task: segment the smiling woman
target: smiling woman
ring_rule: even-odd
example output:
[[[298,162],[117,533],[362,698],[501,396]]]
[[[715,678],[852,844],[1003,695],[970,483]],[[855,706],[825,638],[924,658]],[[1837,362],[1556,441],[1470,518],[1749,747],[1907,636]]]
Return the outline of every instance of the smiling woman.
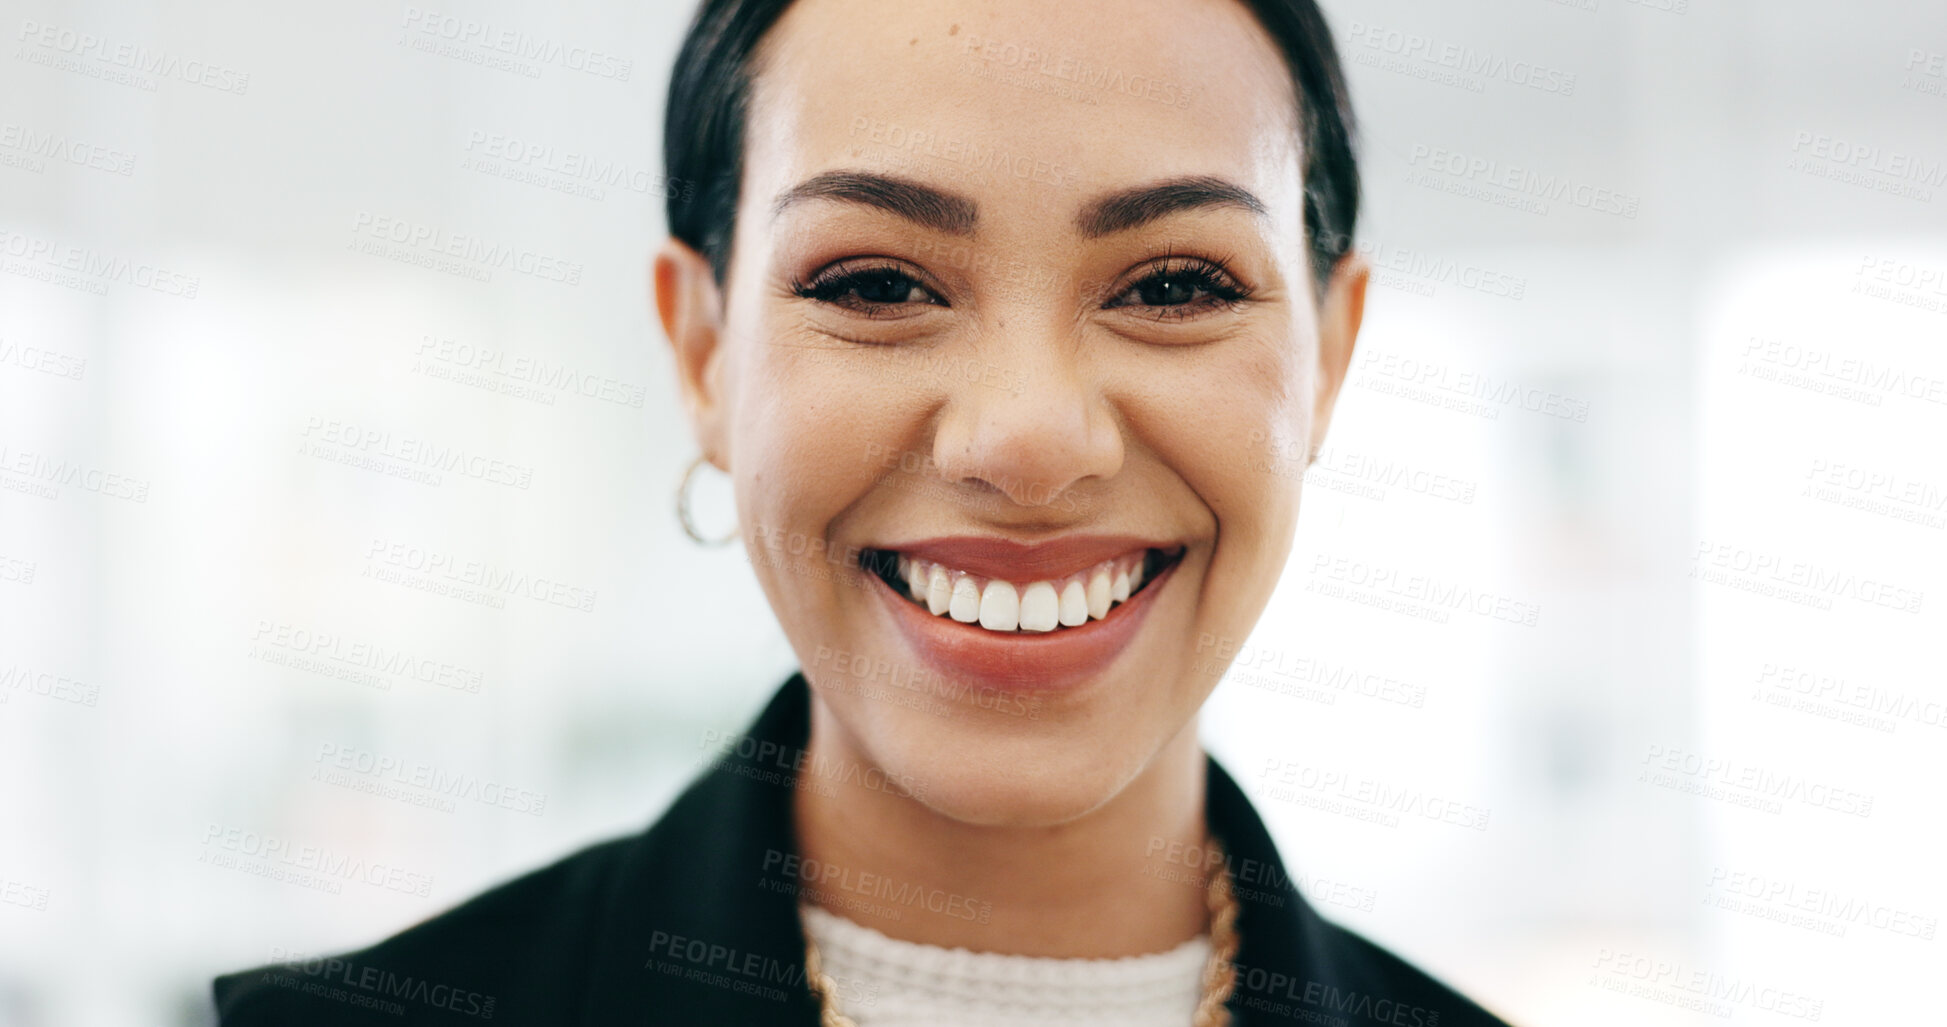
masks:
[[[360,954],[219,980],[225,1024],[400,1022],[327,994],[425,990],[402,1007],[409,1022],[464,1022],[482,1014],[430,996],[491,995],[494,1020],[519,1023],[1134,1024],[1329,1022],[1452,1027],[1501,1022],[1402,961],[1312,912],[1238,786],[1198,747],[1196,713],[1223,673],[1200,640],[1248,637],[1287,561],[1302,485],[1265,454],[1318,453],[1359,331],[1368,271],[1348,245],[1359,199],[1348,102],[1326,26],[1311,0],[856,3],[852,0],[706,0],[679,56],[669,100],[665,154],[670,180],[696,185],[668,201],[672,238],[653,260],[654,294],[703,461],[729,474],[757,579],[803,666],[744,737],[646,833],[575,854]]]

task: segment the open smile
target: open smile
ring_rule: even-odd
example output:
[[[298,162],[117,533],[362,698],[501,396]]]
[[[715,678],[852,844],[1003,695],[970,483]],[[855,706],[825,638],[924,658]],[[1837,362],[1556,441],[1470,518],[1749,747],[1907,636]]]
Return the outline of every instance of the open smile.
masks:
[[[894,550],[868,549],[861,554],[861,566],[931,615],[1001,633],[1052,633],[1106,619],[1114,608],[1129,600],[1182,558],[1181,546],[1168,549],[1143,547],[1065,574],[1030,577],[1037,568],[1018,568],[1009,579]]]
[[[921,659],[944,676],[1016,691],[1067,689],[1100,677],[1129,646],[1187,551],[1182,544],[1127,537],[1093,537],[1058,540],[1036,545],[989,539],[945,539],[893,548],[866,549],[859,562],[883,587],[875,589],[894,625]]]

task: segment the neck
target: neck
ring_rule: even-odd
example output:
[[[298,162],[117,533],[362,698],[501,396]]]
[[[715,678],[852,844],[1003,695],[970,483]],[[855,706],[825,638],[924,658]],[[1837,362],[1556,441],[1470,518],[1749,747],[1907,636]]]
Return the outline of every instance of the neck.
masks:
[[[1197,849],[1204,843],[1205,765],[1193,718],[1115,798],[1079,818],[1053,826],[1003,827],[972,825],[938,813],[913,797],[846,785],[825,793],[799,785],[794,798],[797,839],[805,871],[796,877],[803,900],[897,939],[945,947],[1042,957],[1112,958],[1168,951],[1207,929],[1208,916],[1201,882],[1187,883],[1159,853]],[[814,691],[810,757],[868,766]],[[924,890],[918,902],[887,897],[914,894]]]

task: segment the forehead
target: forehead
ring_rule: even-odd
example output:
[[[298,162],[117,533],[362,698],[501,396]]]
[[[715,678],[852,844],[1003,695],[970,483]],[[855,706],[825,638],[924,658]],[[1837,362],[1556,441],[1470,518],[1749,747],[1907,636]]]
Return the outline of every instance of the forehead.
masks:
[[[812,175],[841,168],[900,175],[966,195],[987,212],[1068,217],[1092,195],[1163,178],[1218,175],[1262,197],[1276,221],[1293,225],[1301,207],[1296,100],[1283,60],[1245,6],[1235,0],[1001,0],[975,5],[944,0],[799,0],[768,35],[759,55],[746,134],[745,207],[753,210]]]

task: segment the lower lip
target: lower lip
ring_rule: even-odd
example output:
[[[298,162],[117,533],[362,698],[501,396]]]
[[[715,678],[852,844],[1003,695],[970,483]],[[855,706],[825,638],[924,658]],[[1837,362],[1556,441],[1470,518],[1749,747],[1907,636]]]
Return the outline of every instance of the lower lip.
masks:
[[[1130,643],[1161,591],[1182,561],[1178,560],[1153,578],[1147,587],[1115,607],[1105,619],[1049,632],[998,633],[933,614],[897,592],[881,578],[871,575],[899,630],[924,661],[948,679],[963,679],[1015,692],[1071,690],[1103,674]]]

